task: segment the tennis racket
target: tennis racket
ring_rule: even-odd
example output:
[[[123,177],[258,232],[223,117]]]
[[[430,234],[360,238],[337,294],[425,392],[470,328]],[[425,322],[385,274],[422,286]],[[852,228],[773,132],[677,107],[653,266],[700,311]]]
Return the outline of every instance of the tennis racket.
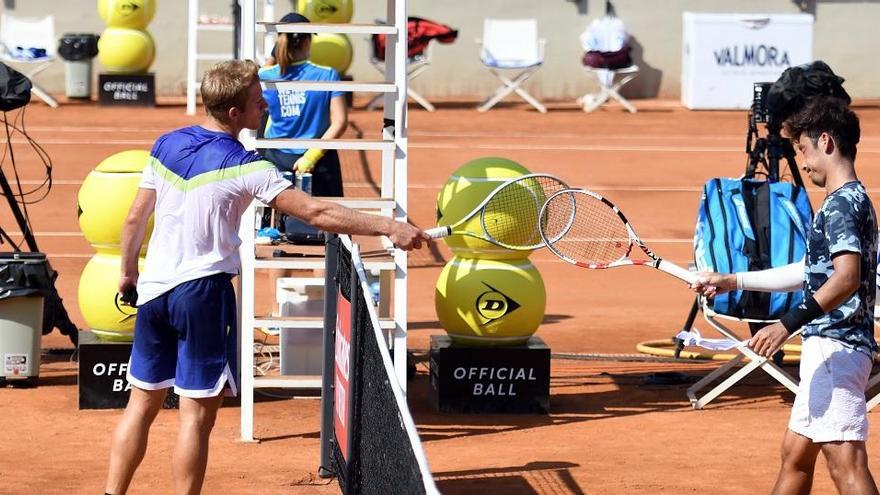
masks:
[[[529,174],[508,180],[497,187],[478,205],[472,211],[452,225],[429,229],[424,232],[434,240],[451,235],[464,235],[478,238],[508,249],[517,250],[532,250],[543,246],[538,226],[541,207],[554,193],[568,188],[567,184],[555,176],[544,174]],[[462,227],[478,215],[480,219],[480,231],[468,230]]]
[[[584,268],[603,269],[629,265],[649,266],[676,277],[690,284],[694,284],[698,278],[695,274],[675,264],[660,258],[648,248],[635,232],[622,212],[611,202],[597,193],[582,189],[567,189],[554,193],[543,206],[541,212],[540,233],[543,240],[551,251],[565,261]],[[650,259],[644,260],[629,258],[634,246],[638,248]]]

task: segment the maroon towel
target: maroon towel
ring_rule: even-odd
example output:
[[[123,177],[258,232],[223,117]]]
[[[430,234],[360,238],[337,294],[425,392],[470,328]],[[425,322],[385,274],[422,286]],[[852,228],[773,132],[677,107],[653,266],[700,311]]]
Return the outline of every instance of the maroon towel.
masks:
[[[627,45],[619,51],[611,52],[590,51],[585,53],[583,57],[582,62],[585,66],[602,69],[619,69],[631,66],[633,61],[630,56],[631,47]]]

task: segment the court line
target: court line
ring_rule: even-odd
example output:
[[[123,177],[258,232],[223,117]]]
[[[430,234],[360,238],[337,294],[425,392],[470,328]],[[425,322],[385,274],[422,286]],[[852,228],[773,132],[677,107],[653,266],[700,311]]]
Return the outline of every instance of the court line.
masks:
[[[513,138],[536,139],[585,139],[585,133],[504,133],[480,131],[454,131],[450,130],[436,131],[429,131],[421,130],[408,132],[410,137],[463,138]],[[148,127],[144,128],[130,127],[108,127],[68,126],[28,126],[28,132],[61,132],[84,133],[104,132],[119,133],[140,133],[149,132],[164,133],[172,129],[168,127]],[[714,135],[709,136],[701,135],[679,134],[661,135],[639,134],[637,139],[644,140],[654,140],[683,139],[695,141],[722,140],[734,140],[738,142],[744,141],[741,133],[734,134]],[[595,140],[618,139],[633,140],[633,137],[620,134],[602,134],[590,133],[588,139]],[[870,141],[880,141],[880,137],[867,136],[862,138],[861,142]]]
[[[658,140],[683,139],[697,141],[722,140],[733,140],[745,144],[744,133],[717,135],[710,135],[670,134],[666,135],[640,134],[634,136],[621,133],[614,134],[580,133],[551,133],[547,134],[533,133],[500,133],[480,131],[474,132],[464,131],[460,132],[450,131],[430,131],[420,130],[408,133],[409,137],[463,138],[475,137],[482,138],[515,138],[538,139],[583,139],[588,138],[592,140],[619,139],[631,141],[635,139],[642,140]],[[870,140],[880,141],[880,137],[870,136],[860,140],[860,144]]]
[[[68,253],[57,253],[47,252],[49,253],[44,253],[50,262],[54,259],[79,259],[88,260],[95,256],[95,253],[88,254]],[[537,256],[529,260],[534,265],[561,264],[570,265],[570,263],[554,256],[550,257]],[[675,259],[663,258],[679,265],[685,265],[692,263],[693,259]],[[425,268],[415,265],[411,265],[409,269]]]
[[[630,151],[653,152],[739,152],[744,154],[742,147],[731,147],[727,148],[713,147],[642,146],[574,145],[544,145],[536,144],[532,145],[497,143],[464,145],[460,143],[415,143],[409,142],[408,149],[476,149],[499,150],[588,151]],[[36,142],[41,145],[61,145],[86,146],[124,144],[129,145],[153,145],[156,140],[120,139],[103,140],[61,139],[43,139]],[[27,144],[28,141],[21,139],[12,139],[13,144]],[[859,152],[864,152],[860,148]]]
[[[744,154],[743,147],[703,147],[669,146],[596,145],[562,144],[556,145],[496,143],[466,145],[459,143],[415,143],[409,142],[407,148],[414,149],[439,150],[444,149],[475,149],[509,151],[593,151],[626,152],[679,153],[697,153],[734,152]],[[156,140],[102,140],[98,141],[65,139],[45,139],[36,141],[41,145],[70,145],[75,146],[118,145],[153,145]],[[880,153],[880,149],[859,149],[859,153]],[[13,144],[27,144],[28,140],[12,139]]]
[[[44,232],[34,232],[35,237],[45,237],[49,238],[56,237],[83,237],[83,233],[79,231],[48,231]],[[647,243],[667,244],[686,243],[693,243],[693,238],[644,238],[643,241]],[[8,232],[9,235],[14,236],[21,236],[22,232]]]
[[[620,186],[598,185],[585,185],[580,187],[595,191],[643,192],[666,192],[670,193],[689,192],[702,192],[702,186]],[[419,183],[415,184],[408,184],[408,189],[438,190],[442,188],[444,184],[423,184]],[[66,179],[53,179],[53,185],[81,185],[84,180]],[[346,187],[359,188],[374,188],[376,184],[363,182],[346,182]],[[24,185],[38,185],[43,183],[43,180],[36,180],[27,179],[19,181]],[[816,187],[807,187],[808,193],[814,193],[818,194],[824,191]],[[871,193],[880,193],[880,188],[866,188],[866,192]]]
[[[33,235],[37,237],[82,237],[83,235],[81,231],[45,231],[43,232],[34,232]],[[23,235],[22,232],[6,232],[10,235],[20,236]]]

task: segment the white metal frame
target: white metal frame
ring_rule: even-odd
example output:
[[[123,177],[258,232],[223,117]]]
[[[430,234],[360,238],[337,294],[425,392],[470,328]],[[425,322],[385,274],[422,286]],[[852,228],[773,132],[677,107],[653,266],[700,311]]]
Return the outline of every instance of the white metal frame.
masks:
[[[704,377],[687,389],[687,395],[694,409],[701,409],[718,396],[756,369],[762,369],[791,391],[796,394],[798,390],[798,382],[793,377],[783,370],[772,361],[760,356],[746,346],[735,348],[740,354]],[[734,321],[771,323],[778,320],[753,320],[734,318],[714,312],[708,305],[705,299],[701,298],[701,307],[705,320],[716,330],[727,338],[738,341],[742,340],[729,328],[721,323],[717,318],[724,318]],[[723,381],[701,397],[697,399],[697,393],[738,365],[743,362],[747,357],[750,361]],[[786,343],[800,335],[801,329],[787,338]]]
[[[433,46],[436,42],[432,41],[428,43],[423,53],[407,60],[407,77],[408,81],[412,81],[427,70],[431,63],[431,57]],[[429,112],[434,112],[436,107],[425,98],[409,86],[407,88],[407,95]],[[370,61],[372,66],[378,71],[383,74],[385,73],[385,61],[372,54],[372,39],[367,39],[371,46],[371,54]],[[374,110],[380,102],[382,95],[376,95],[370,100],[366,106],[366,110]]]
[[[197,95],[200,83],[198,73],[200,61],[213,61],[217,62],[232,59],[234,55],[230,52],[214,52],[210,53],[198,51],[199,41],[199,33],[203,31],[210,32],[234,32],[234,24],[206,24],[200,22],[199,0],[188,0],[187,45],[187,84],[186,88],[187,98],[186,115],[192,115],[196,113]],[[263,20],[270,21],[274,19],[274,0],[263,0]],[[264,39],[264,48],[262,53],[269,53],[275,39],[267,35]]]
[[[15,64],[26,64],[33,67],[25,75],[31,82],[31,92],[35,94],[51,107],[55,108],[59,107],[58,101],[35,82],[34,77],[48,68],[57,59],[55,45],[56,41],[54,33],[54,16],[50,14],[39,18],[19,17],[5,12],[0,15],[0,58],[5,62]],[[15,58],[12,53],[12,47],[6,42],[24,44],[33,42],[46,43],[36,48],[42,48],[46,50],[46,57],[32,60]],[[24,46],[29,49],[33,46]]]
[[[406,62],[407,48],[406,37],[407,21],[406,0],[387,0],[387,19],[392,19],[394,24],[332,24],[304,23],[290,24],[256,21],[256,0],[242,0],[240,57],[253,59],[256,55],[256,33],[308,33],[387,34],[385,75],[384,82],[375,83],[341,82],[298,82],[266,81],[264,87],[295,87],[316,90],[373,91],[384,95],[384,120],[391,123],[383,129],[380,140],[347,140],[257,139],[253,131],[244,131],[240,137],[247,148],[304,148],[374,150],[382,152],[382,166],[380,198],[366,199],[338,198],[338,202],[350,207],[379,209],[380,213],[401,221],[407,221],[407,145],[408,141],[406,97],[407,93]],[[304,323],[289,319],[279,320],[257,320],[254,315],[254,285],[256,269],[279,268],[323,268],[323,261],[279,260],[256,260],[254,241],[256,205],[252,204],[242,219],[240,233],[242,241],[240,252],[242,267],[239,292],[241,396],[241,440],[254,442],[254,388],[266,386],[276,387],[284,386],[301,388],[308,385],[289,378],[256,379],[253,374],[254,356],[254,326],[269,325],[291,328],[302,327]],[[391,254],[391,262],[366,262],[367,269],[393,271],[393,315],[380,323],[387,333],[393,346],[393,359],[399,385],[406,391],[407,309],[407,253],[393,247],[389,240],[383,238],[383,244]]]
[[[584,70],[599,86],[599,93],[588,93],[578,98],[577,103],[581,105],[584,111],[589,113],[595,110],[608,101],[609,97],[616,100],[631,113],[637,113],[637,108],[633,105],[619,93],[619,90],[637,76],[640,70],[638,66],[634,64],[627,67],[619,69],[610,69],[596,68],[585,66]],[[611,76],[610,82],[605,77],[609,72]],[[619,75],[623,76],[614,83],[614,79]]]

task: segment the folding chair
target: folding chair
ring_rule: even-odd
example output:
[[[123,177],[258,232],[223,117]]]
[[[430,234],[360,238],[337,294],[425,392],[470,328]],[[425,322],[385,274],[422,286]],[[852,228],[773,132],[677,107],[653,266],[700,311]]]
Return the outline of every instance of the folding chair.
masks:
[[[760,356],[746,346],[735,348],[740,354],[707,375],[687,389],[687,395],[694,409],[701,409],[710,402],[754,370],[759,368],[766,372],[791,391],[796,394],[798,389],[798,382],[771,360]],[[738,341],[743,340],[728,327],[720,322],[719,318],[750,323],[773,323],[779,320],[770,320],[742,319],[716,313],[707,302],[705,298],[700,297],[695,304],[699,305],[705,319],[714,329],[727,338]],[[696,394],[743,362],[747,357],[750,361],[703,395],[698,398]],[[788,343],[801,334],[800,329],[787,339],[784,343]]]
[[[545,40],[538,38],[537,20],[533,19],[506,20],[500,19],[484,19],[483,39],[478,41],[481,45],[481,61],[503,84],[481,104],[476,108],[481,112],[487,111],[513,91],[540,112],[547,113],[546,107],[522,88],[523,83],[543,65]],[[518,70],[517,75],[511,79],[501,71]]]
[[[588,76],[595,80],[599,87],[599,93],[588,93],[580,97],[577,101],[582,107],[585,112],[592,112],[611,98],[616,100],[631,113],[636,113],[637,109],[619,93],[619,90],[637,76],[639,72],[639,67],[634,64],[624,68],[618,69],[592,68],[594,67],[584,66],[584,70]]]
[[[407,59],[407,80],[411,81],[426,71],[429,67],[431,63],[431,54],[433,43],[431,41],[423,52]],[[370,62],[384,77],[385,69],[385,63],[383,55],[376,52],[376,43],[372,41],[368,40],[371,46],[371,55]],[[414,90],[411,85],[407,84],[407,95],[415,101],[426,110],[430,112],[435,111],[435,107],[425,98]],[[368,110],[372,110],[377,106],[382,103],[384,95],[380,93],[374,96],[368,103],[366,107]]]
[[[56,58],[56,53],[54,29],[54,17],[50,15],[40,18],[22,18],[3,13],[0,17],[0,59],[5,62],[16,64],[32,64],[36,66],[24,75],[30,79],[32,84],[32,92],[41,98],[51,107],[55,108],[59,106],[57,101],[37,84],[33,79],[36,75],[48,68]]]

